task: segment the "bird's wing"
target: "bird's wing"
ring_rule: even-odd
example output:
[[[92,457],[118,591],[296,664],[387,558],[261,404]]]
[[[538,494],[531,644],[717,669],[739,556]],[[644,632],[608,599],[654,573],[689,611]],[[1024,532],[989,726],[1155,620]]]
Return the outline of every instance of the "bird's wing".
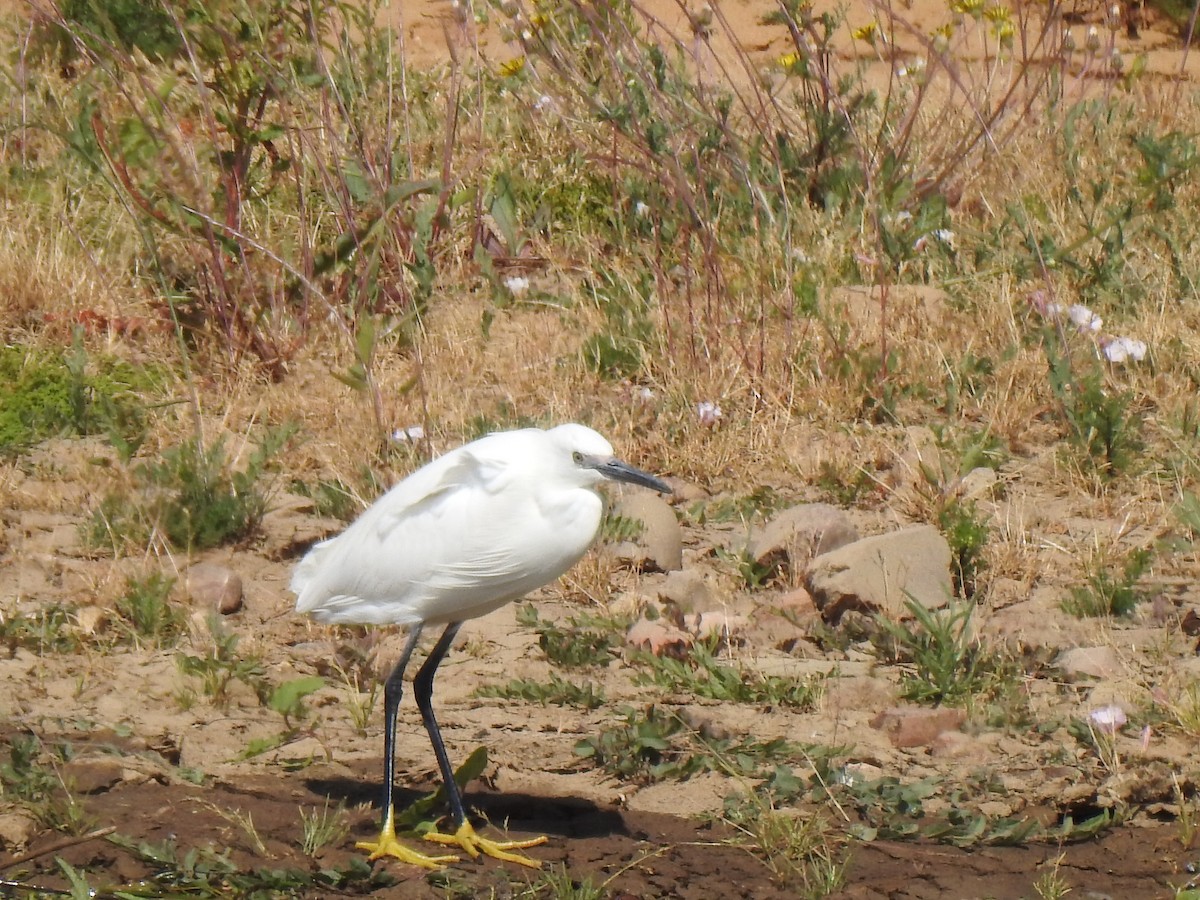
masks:
[[[541,523],[530,520],[520,491],[506,491],[512,471],[500,460],[460,449],[414,474],[383,496],[341,535],[314,547],[297,568],[291,587],[298,593],[297,611],[311,612],[323,621],[411,623],[417,621],[445,621],[460,613],[523,593],[543,582],[529,583],[538,566],[537,548],[542,542],[535,532]]]

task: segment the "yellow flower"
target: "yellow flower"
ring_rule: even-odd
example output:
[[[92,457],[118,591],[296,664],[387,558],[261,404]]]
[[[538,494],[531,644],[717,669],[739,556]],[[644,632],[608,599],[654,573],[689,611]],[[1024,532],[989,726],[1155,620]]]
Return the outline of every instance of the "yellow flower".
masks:
[[[786,70],[791,70],[801,61],[801,57],[799,53],[793,52],[789,52],[778,57],[776,62],[779,67]]]
[[[1005,6],[993,6],[984,11],[983,16],[993,23],[1005,23],[1011,21],[1011,10]]]
[[[878,23],[873,21],[853,31],[852,35],[855,40],[860,40],[873,45],[878,36]]]
[[[981,13],[985,0],[955,0],[951,5],[951,10],[958,14],[969,15],[975,17]]]
[[[513,77],[524,69],[526,62],[526,58],[522,55],[502,64],[499,68],[499,73],[501,77]]]

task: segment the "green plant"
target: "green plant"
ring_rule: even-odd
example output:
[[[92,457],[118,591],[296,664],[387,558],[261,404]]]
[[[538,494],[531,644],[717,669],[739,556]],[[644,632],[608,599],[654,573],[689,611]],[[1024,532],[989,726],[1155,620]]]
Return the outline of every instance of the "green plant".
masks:
[[[300,814],[303,833],[301,843],[302,850],[306,856],[314,856],[323,848],[329,845],[340,843],[350,833],[346,810],[340,801],[332,811],[327,797],[322,808],[313,808],[311,814],[301,807]]]
[[[77,331],[71,350],[58,356],[15,346],[0,347],[0,455],[17,453],[34,442],[61,435],[82,436],[93,434],[107,434],[123,459],[132,458],[145,436],[145,408],[138,395],[139,391],[155,389],[155,371],[152,366],[140,372],[128,364],[111,357],[88,358]]]
[[[72,610],[59,604],[53,604],[27,613],[18,613],[5,616],[0,613],[0,642],[7,647],[10,656],[15,655],[17,649],[24,649],[40,655],[57,654],[77,652],[80,648],[79,638],[70,627]]]
[[[952,555],[951,572],[955,596],[965,599],[971,599],[976,592],[979,576],[987,566],[983,555],[989,536],[989,528],[981,516],[976,501],[951,498],[938,509],[938,527],[950,546]]]
[[[622,636],[629,627],[629,621],[602,616],[584,615],[568,617],[565,626],[541,620],[535,607],[527,603],[518,610],[517,620],[520,625],[534,628],[538,634],[539,645],[550,662],[569,668],[581,668],[605,665],[619,656],[623,642]]]
[[[579,707],[587,709],[598,709],[605,705],[606,699],[603,691],[590,682],[581,685],[564,680],[552,671],[547,682],[530,679],[514,679],[503,685],[484,685],[476,689],[475,696],[523,700],[538,703],[543,706],[550,704]]]
[[[175,658],[181,674],[199,680],[204,694],[217,706],[225,705],[229,701],[228,691],[232,682],[239,681],[251,688],[263,704],[271,697],[271,689],[265,677],[265,670],[257,657],[241,658],[238,653],[239,636],[225,629],[216,614],[209,616],[208,625],[213,644],[203,657],[182,653]]]
[[[266,700],[266,705],[283,717],[286,729],[290,732],[294,729],[293,719],[301,718],[307,714],[303,699],[325,686],[325,678],[318,676],[307,676],[286,681],[272,689]]]
[[[126,582],[125,590],[116,602],[116,611],[129,627],[135,639],[148,639],[156,646],[169,647],[174,645],[185,628],[185,618],[182,612],[171,603],[170,596],[176,580],[159,572],[153,572],[142,578],[129,578]]]
[[[990,689],[999,670],[999,662],[982,647],[974,633],[971,623],[976,604],[969,601],[953,603],[943,610],[933,612],[912,597],[904,604],[913,618],[913,625],[895,622],[883,615],[875,617],[879,629],[873,639],[882,657],[903,663],[905,667],[901,687],[902,697],[922,703],[961,703]]]
[[[798,678],[764,674],[720,663],[714,655],[715,643],[698,642],[692,646],[686,656],[680,659],[643,652],[635,653],[631,659],[644,671],[635,679],[642,683],[652,683],[665,691],[719,701],[786,707],[802,711],[814,709],[824,690],[825,676]]]
[[[1131,393],[1106,388],[1099,369],[1080,376],[1072,376],[1068,365],[1060,359],[1051,363],[1051,384],[1068,425],[1068,432],[1072,442],[1086,453],[1081,459],[1103,478],[1110,479],[1125,473],[1137,459],[1143,446],[1141,435],[1141,416],[1133,407]]]
[[[161,533],[173,547],[195,551],[211,548],[247,537],[255,531],[267,509],[269,493],[262,483],[274,469],[274,458],[294,434],[295,427],[289,426],[267,431],[247,458],[244,468],[235,469],[226,452],[224,437],[207,446],[193,440],[165,450],[160,460],[144,462],[134,468],[133,475],[138,494],[132,502],[122,494],[108,494],[95,511],[85,538],[93,546],[115,546],[127,541],[144,542],[150,534]]]
[[[56,764],[69,760],[74,752],[70,743],[60,743],[50,753],[37,736],[17,732],[8,737],[8,761],[0,764],[0,798],[20,805],[45,827],[75,835],[82,834],[94,827],[94,821],[72,793],[72,788],[60,775]]]
[[[1085,584],[1072,587],[1070,595],[1061,602],[1063,610],[1078,617],[1123,616],[1131,613],[1143,596],[1137,585],[1153,560],[1153,554],[1149,548],[1141,547],[1127,552],[1119,562],[1118,571],[1100,554],[1090,559],[1085,568]]]

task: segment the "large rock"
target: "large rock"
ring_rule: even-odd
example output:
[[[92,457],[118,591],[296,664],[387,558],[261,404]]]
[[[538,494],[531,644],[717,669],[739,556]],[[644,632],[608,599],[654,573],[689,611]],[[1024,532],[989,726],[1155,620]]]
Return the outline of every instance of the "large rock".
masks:
[[[747,549],[759,565],[773,567],[787,563],[792,571],[802,571],[813,557],[829,552],[858,540],[859,536],[856,528],[843,511],[828,504],[815,503],[799,505],[783,510],[772,518],[757,535],[752,535]]]
[[[1068,648],[1059,654],[1054,663],[1068,681],[1074,681],[1083,678],[1105,679],[1119,676],[1122,672],[1121,662],[1115,651],[1110,645]]]
[[[943,536],[933,526],[913,526],[892,533],[869,537],[816,557],[810,565],[806,581],[813,600],[827,622],[836,623],[846,612],[855,611],[867,614],[882,613],[896,620],[906,614],[906,603],[911,598],[928,609],[937,609],[947,604],[952,595],[950,574],[951,550]]]
[[[614,549],[615,556],[639,569],[669,572],[682,568],[682,531],[672,507],[658,495],[648,491],[626,491],[613,505],[612,514],[640,522],[642,526],[641,533],[634,540],[618,543]]]
[[[893,707],[879,713],[871,722],[871,726],[887,733],[893,746],[897,748],[906,748],[931,745],[942,733],[958,730],[966,719],[966,714],[962,709],[942,707],[937,708]]]
[[[673,604],[683,613],[694,613],[713,608],[717,603],[716,597],[701,573],[694,569],[682,569],[668,573],[657,592],[660,598]]]

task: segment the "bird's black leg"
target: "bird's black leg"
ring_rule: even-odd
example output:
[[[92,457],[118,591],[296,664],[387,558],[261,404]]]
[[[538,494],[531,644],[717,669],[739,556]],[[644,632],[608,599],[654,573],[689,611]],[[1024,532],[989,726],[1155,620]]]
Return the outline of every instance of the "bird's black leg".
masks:
[[[455,780],[453,771],[432,707],[433,683],[437,668],[447,653],[462,623],[457,622],[449,624],[413,680],[414,696],[437,758],[449,804],[455,830],[453,834],[431,833],[426,835],[427,840],[460,847],[475,857],[481,852],[493,857],[536,868],[541,866],[541,862],[511,851],[530,847],[546,842],[545,836],[527,840],[499,842],[477,835],[467,818],[461,792]]]
[[[384,685],[384,770],[382,808],[385,821],[393,816],[393,796],[395,741],[398,712],[403,692],[403,678],[408,663],[419,642],[423,627],[419,624],[412,627],[400,658],[392,670]]]
[[[449,759],[432,707],[433,684],[437,668],[446,655],[462,623],[456,622],[449,625],[430,652],[426,660],[414,678],[413,686],[414,696],[435,753],[450,806],[453,823],[456,829],[467,821],[461,793],[454,778],[454,771]]]
[[[411,630],[402,654],[385,683],[384,696],[384,713],[385,719],[384,740],[383,822],[380,838],[375,842],[358,842],[356,846],[369,852],[371,861],[387,855],[415,865],[436,869],[459,858],[452,856],[431,856],[420,853],[399,843],[395,833],[393,798],[395,740],[398,710],[403,690],[403,678],[406,667],[419,641],[422,629],[420,625],[414,625]]]

